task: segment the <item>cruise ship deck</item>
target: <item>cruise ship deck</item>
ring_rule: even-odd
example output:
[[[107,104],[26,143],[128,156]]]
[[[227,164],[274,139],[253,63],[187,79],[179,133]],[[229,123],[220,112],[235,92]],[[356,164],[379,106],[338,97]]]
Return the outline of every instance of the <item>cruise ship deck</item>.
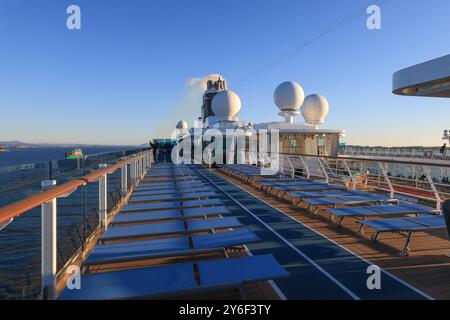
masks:
[[[262,190],[258,179],[290,179],[294,178],[257,178],[253,174],[250,183],[231,174],[233,166],[216,169],[201,165],[176,165],[168,163],[152,165],[133,190],[128,202],[108,219],[108,228],[92,240],[79,261],[83,271],[80,290],[66,288],[67,275],[58,280],[58,299],[173,298],[182,299],[306,299],[370,300],[375,299],[450,299],[450,263],[449,259],[450,243],[447,239],[445,229],[414,233],[413,254],[404,257],[400,252],[406,237],[400,234],[384,235],[382,241],[376,243],[370,240],[371,233],[368,229],[364,236],[358,235],[358,224],[347,220],[342,227],[330,221],[325,207],[314,214],[285,200],[279,200],[269,192]],[[381,269],[380,288],[374,289],[368,285],[368,268],[375,265]],[[197,281],[188,280],[193,276]]]

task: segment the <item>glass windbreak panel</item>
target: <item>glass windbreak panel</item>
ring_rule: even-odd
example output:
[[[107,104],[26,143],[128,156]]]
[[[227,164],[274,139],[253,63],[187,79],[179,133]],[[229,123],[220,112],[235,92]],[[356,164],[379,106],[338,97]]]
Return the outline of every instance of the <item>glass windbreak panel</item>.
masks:
[[[34,299],[40,294],[41,254],[41,211],[40,206],[15,218],[13,222],[0,231],[0,299]],[[87,155],[81,158],[57,160],[28,164],[13,165],[0,167],[0,207],[7,205],[28,197],[41,191],[41,181],[55,179],[59,185],[98,170],[100,164],[104,163],[110,165],[117,163],[124,158],[146,150],[146,148]],[[98,182],[93,182],[79,188],[66,197],[57,199],[57,269],[61,270],[78,249],[82,249],[88,237],[98,228],[99,222],[98,216],[99,190]],[[108,175],[108,209],[115,207],[120,199],[121,172],[118,170],[112,174]],[[130,173],[128,169],[128,183],[130,183]]]
[[[9,299],[33,299],[40,293],[41,271],[41,212],[40,207],[27,212],[20,216],[15,218],[8,226],[0,231],[0,300]]]
[[[1,207],[24,198],[41,190],[41,181],[48,179],[50,170],[49,166],[49,162],[41,162],[43,163],[38,163],[23,165],[19,165],[0,167],[0,207]]]

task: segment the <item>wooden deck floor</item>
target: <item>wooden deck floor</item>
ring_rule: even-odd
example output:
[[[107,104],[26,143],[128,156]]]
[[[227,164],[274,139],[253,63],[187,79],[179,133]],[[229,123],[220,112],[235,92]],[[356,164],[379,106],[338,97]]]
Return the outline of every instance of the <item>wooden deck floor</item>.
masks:
[[[412,251],[411,255],[407,257],[400,255],[405,239],[403,235],[386,233],[381,235],[377,243],[370,240],[372,232],[366,229],[366,236],[362,237],[357,235],[358,226],[353,219],[346,219],[342,228],[331,222],[323,210],[316,216],[301,208],[294,208],[290,202],[279,200],[262,192],[257,186],[244,183],[240,180],[229,176],[216,169],[212,169],[214,173],[241,187],[261,199],[281,210],[325,236],[331,239],[355,253],[390,272],[436,299],[450,299],[450,251],[450,242],[444,229],[430,233],[419,232],[415,233],[410,247]]]

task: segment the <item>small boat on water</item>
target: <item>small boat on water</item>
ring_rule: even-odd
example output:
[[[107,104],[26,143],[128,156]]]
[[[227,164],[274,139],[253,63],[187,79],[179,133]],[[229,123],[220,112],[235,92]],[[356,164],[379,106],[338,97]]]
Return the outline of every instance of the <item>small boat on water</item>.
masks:
[[[8,149],[6,147],[2,146],[0,146],[0,152],[8,152]]]
[[[65,153],[65,158],[68,159],[79,159],[83,158],[83,153],[81,149],[77,148],[69,152]]]

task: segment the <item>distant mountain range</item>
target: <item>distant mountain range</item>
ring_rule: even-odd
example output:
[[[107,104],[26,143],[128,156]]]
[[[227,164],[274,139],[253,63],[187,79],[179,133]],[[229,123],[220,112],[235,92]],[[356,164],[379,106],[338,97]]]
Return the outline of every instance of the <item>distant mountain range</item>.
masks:
[[[43,147],[79,147],[77,148],[86,147],[102,147],[106,145],[92,144],[67,144],[45,143],[27,143],[16,140],[12,141],[0,141],[0,146],[9,147],[20,147],[24,148]],[[144,147],[149,145],[147,144],[143,144],[139,145],[107,145],[113,147],[117,146],[120,147],[124,146],[129,147]]]

